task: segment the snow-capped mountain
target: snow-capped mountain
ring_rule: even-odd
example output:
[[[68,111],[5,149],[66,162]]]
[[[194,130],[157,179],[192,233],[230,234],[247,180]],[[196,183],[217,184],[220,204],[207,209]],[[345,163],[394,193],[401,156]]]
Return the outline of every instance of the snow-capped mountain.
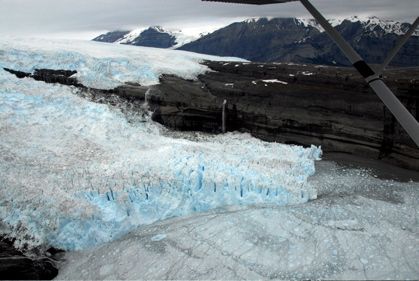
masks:
[[[213,55],[235,56],[253,61],[268,62],[283,62],[310,63],[332,65],[350,65],[349,61],[344,57],[340,51],[313,19],[287,18],[253,18],[240,22],[234,23],[181,47],[179,49]],[[412,26],[408,23],[402,23],[394,21],[382,20],[375,17],[365,18],[353,17],[345,19],[335,19],[329,20],[336,28],[366,60],[372,63],[382,63],[389,51],[398,39],[403,34]],[[394,66],[419,66],[419,32],[416,33],[393,61]]]
[[[372,32],[376,32],[380,33],[384,32],[386,34],[390,34],[403,35],[408,31],[411,26],[409,23],[404,23],[396,21],[388,20],[383,20],[376,17],[370,17],[365,19],[354,17],[355,18],[350,18],[355,22],[360,22],[366,30],[368,30]],[[412,35],[415,36],[419,36],[419,30],[415,30],[417,31]]]
[[[311,38],[321,33],[317,29],[310,26],[306,26],[294,18],[276,18],[270,19],[266,18],[254,19],[256,18],[240,22],[234,23],[199,39],[183,46],[179,49],[201,53],[213,53],[224,54],[233,53],[235,56],[245,58],[252,61],[259,61],[263,62],[270,61],[279,61],[283,60],[282,56],[287,55],[288,51],[288,46],[297,42],[302,42],[308,38]]]
[[[366,31],[377,32],[382,32],[385,34],[391,34],[402,35],[407,32],[411,25],[408,23],[403,23],[398,21],[382,19],[374,16],[370,17],[353,16],[348,18],[342,19],[329,19],[329,21],[334,27],[338,26],[344,22],[344,21],[348,21],[352,23],[360,23]],[[311,26],[317,29],[322,32],[324,31],[322,27],[312,18],[298,18],[298,20],[306,26]],[[419,29],[412,35],[415,36],[419,36]]]
[[[189,35],[185,34],[182,30],[174,29],[170,29],[164,28],[160,26],[152,26],[154,27],[141,28],[135,29],[131,31],[112,31],[94,38],[93,41],[96,41],[110,43],[115,43],[131,45],[140,46],[175,49],[180,47],[197,39],[197,36]]]

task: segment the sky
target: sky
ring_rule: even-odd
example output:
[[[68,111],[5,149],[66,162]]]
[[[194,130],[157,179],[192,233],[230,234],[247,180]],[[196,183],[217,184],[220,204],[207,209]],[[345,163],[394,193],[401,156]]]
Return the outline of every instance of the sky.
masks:
[[[299,2],[260,6],[203,2],[199,0],[0,0],[0,36],[7,36],[60,37],[67,38],[90,39],[106,31],[117,30],[131,30],[137,28],[157,25],[169,28],[176,28],[181,29],[190,34],[212,31],[233,22],[252,17],[309,17],[308,13]],[[328,18],[340,18],[352,16],[374,16],[406,22],[413,22],[419,13],[419,0],[311,0]]]

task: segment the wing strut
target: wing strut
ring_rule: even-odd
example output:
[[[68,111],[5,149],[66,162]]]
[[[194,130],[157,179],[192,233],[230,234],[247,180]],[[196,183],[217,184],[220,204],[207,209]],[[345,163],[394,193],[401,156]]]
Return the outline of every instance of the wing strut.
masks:
[[[353,65],[359,72],[363,76],[365,80],[391,112],[413,140],[415,144],[419,147],[419,123],[388,87],[381,78],[382,72],[406,42],[408,38],[412,35],[419,23],[419,19],[416,20],[413,26],[401,40],[397,43],[395,47],[390,53],[378,72],[373,70],[351,46],[342,36],[324,17],[311,3],[310,0],[299,0],[318,22],[326,32],[337,45]],[[201,1],[224,2],[261,5],[283,3],[296,1],[298,0],[203,0]]]

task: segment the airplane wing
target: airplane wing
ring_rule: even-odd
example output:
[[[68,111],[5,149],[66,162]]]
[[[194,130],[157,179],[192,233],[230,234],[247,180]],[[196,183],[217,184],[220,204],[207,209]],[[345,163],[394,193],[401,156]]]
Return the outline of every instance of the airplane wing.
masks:
[[[217,2],[233,3],[244,4],[263,5],[270,4],[274,4],[290,2],[297,1],[299,0],[204,0],[202,1]]]

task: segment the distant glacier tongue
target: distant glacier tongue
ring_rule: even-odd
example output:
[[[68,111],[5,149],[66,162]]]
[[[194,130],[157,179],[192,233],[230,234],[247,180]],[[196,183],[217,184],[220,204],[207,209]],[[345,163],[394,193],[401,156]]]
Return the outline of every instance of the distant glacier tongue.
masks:
[[[0,230],[24,245],[34,246],[46,244],[67,250],[83,249],[115,239],[137,227],[170,217],[181,216],[230,205],[274,204],[281,205],[304,203],[316,197],[316,192],[307,182],[307,178],[315,173],[314,162],[320,158],[321,150],[315,147],[308,148],[263,142],[245,134],[234,133],[217,136],[202,136],[194,141],[169,137],[162,134],[163,129],[152,122],[130,124],[118,109],[91,102],[76,95],[76,89],[34,81],[27,79],[20,80],[0,69],[0,196]]]

